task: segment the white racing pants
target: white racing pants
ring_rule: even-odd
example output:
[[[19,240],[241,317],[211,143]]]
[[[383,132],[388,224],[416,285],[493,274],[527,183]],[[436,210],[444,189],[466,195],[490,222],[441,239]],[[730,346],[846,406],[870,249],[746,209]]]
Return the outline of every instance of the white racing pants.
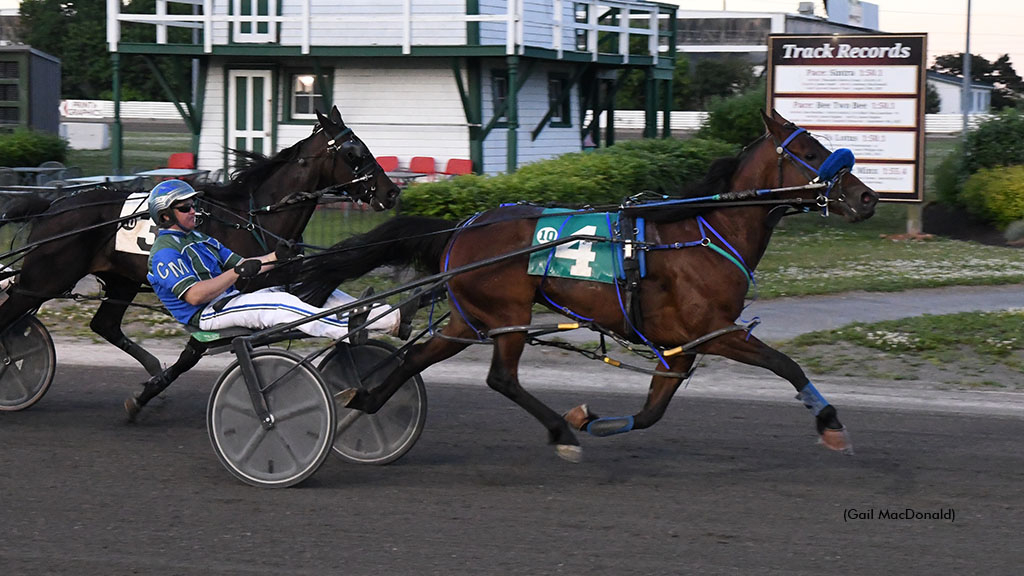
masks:
[[[270,287],[246,294],[235,294],[220,311],[213,309],[217,301],[231,295],[224,295],[207,305],[200,314],[199,329],[214,331],[231,327],[242,327],[258,330],[293,322],[351,302],[356,298],[336,289],[321,308],[310,305],[279,287]],[[297,329],[311,336],[340,339],[349,333],[347,314],[340,318],[333,314],[323,318],[301,324]],[[391,333],[397,330],[400,322],[400,313],[397,309],[375,304],[369,315],[370,320],[381,316],[367,327],[372,332]]]

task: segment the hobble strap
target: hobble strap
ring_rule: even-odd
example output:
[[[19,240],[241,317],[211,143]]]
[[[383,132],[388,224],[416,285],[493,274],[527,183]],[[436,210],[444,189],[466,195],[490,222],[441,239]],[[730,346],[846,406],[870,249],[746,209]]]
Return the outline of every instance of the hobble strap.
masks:
[[[815,416],[819,415],[822,410],[830,404],[814,386],[811,382],[808,382],[800,392],[794,397],[803,403],[805,407],[811,410]]]
[[[595,419],[587,424],[586,430],[589,434],[600,437],[609,436],[627,432],[633,429],[635,421],[633,416],[628,416],[624,417],[606,417]]]

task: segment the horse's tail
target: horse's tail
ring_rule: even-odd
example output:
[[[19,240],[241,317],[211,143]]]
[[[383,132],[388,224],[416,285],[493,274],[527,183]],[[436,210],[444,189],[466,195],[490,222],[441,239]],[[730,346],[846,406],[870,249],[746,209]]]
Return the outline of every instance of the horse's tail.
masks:
[[[51,201],[35,193],[11,193],[7,194],[0,194],[0,227],[9,222],[21,221],[33,216],[40,214],[49,208]]]
[[[400,216],[391,219],[364,234],[353,236],[334,245],[323,254],[304,259],[297,275],[300,285],[292,291],[308,302],[322,303],[341,282],[359,277],[379,267],[387,265],[406,266],[411,265],[428,274],[437,274],[440,270],[440,263],[445,247],[455,230],[456,223],[448,220],[414,216]]]

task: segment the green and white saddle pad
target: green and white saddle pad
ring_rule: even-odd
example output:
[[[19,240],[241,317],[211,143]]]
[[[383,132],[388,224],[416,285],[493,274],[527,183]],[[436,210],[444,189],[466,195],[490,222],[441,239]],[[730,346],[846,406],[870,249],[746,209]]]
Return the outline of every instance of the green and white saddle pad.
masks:
[[[530,255],[528,274],[535,275],[613,283],[621,274],[620,255],[614,251],[621,250],[620,245],[610,242],[596,242],[581,240],[560,245],[548,250],[541,250]],[[599,236],[611,239],[612,235],[608,225],[617,226],[618,214],[598,213],[577,214],[569,209],[546,209],[536,225],[532,245],[536,246],[568,236],[579,235]]]

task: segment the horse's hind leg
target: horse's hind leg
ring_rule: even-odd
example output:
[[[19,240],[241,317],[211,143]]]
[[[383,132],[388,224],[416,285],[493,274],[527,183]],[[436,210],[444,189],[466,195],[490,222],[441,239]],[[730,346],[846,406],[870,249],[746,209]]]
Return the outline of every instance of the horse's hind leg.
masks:
[[[656,374],[652,379],[646,401],[640,412],[632,416],[600,417],[589,410],[586,404],[575,407],[564,415],[564,419],[575,429],[587,432],[592,435],[603,437],[651,427],[662,418],[675,392],[683,381],[682,377],[669,376]],[[692,355],[681,355],[668,359],[668,368],[666,369],[659,365],[659,371],[667,371],[686,375],[695,360]]]
[[[408,379],[430,366],[453,356],[465,349],[470,344],[449,340],[435,336],[424,343],[415,345],[406,353],[401,362],[380,384],[369,390],[352,387],[343,390],[336,395],[336,401],[344,407],[358,410],[371,414],[376,413]],[[474,333],[461,319],[453,317],[442,332],[450,337],[470,340],[475,337]]]
[[[514,402],[540,421],[548,431],[550,443],[556,445],[556,453],[562,458],[572,462],[579,462],[582,458],[582,452],[578,440],[562,417],[535,397],[524,390],[520,384],[518,377],[518,365],[525,345],[526,333],[514,332],[495,337],[495,347],[489,372],[486,380],[488,385]]]
[[[845,429],[838,419],[836,409],[817,390],[797,363],[787,356],[745,332],[733,332],[724,335],[701,347],[700,351],[721,356],[747,364],[766,368],[791,383],[798,392],[797,397],[815,416],[817,429],[822,444],[834,450],[852,453],[852,444]]]
[[[144,388],[140,393],[130,396],[124,401],[124,406],[129,422],[134,421],[143,407],[153,398],[162,392],[179,376],[196,365],[208,347],[194,338],[189,338],[187,345],[180,355],[177,361],[166,369],[157,373],[144,384]]]
[[[90,328],[109,342],[127,353],[139,362],[152,377],[160,373],[162,368],[159,360],[125,335],[121,327],[124,316],[128,307],[139,291],[139,284],[117,276],[103,275],[106,299],[100,305],[90,323]]]

